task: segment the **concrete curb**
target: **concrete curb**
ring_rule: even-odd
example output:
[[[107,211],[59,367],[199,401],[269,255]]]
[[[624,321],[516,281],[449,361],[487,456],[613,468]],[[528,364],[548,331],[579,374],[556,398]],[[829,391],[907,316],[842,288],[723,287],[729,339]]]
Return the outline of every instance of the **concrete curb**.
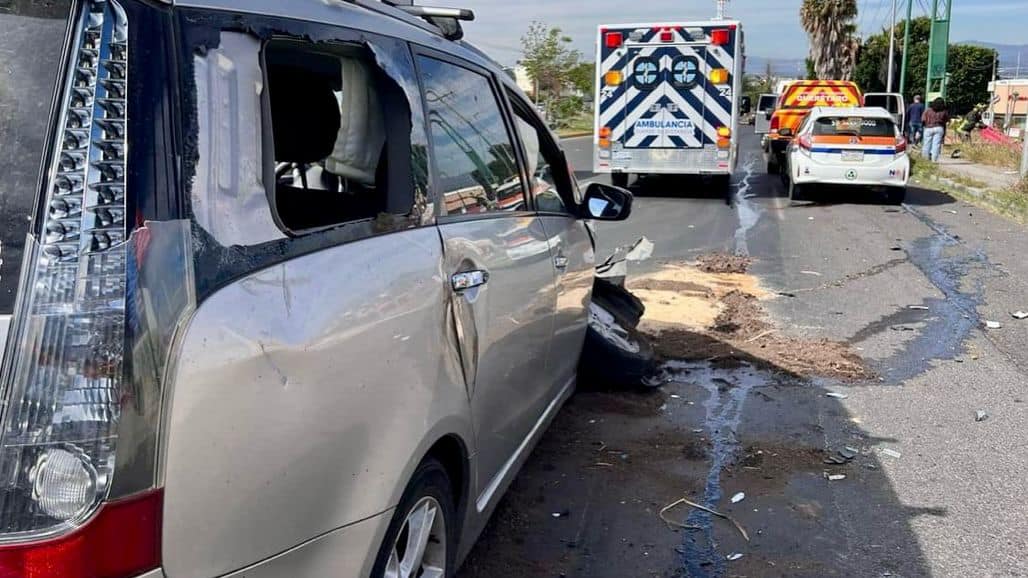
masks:
[[[591,130],[587,131],[578,131],[562,133],[558,131],[557,136],[562,139],[577,138],[577,137],[592,136],[594,131]]]
[[[991,189],[986,189],[968,186],[945,176],[937,175],[930,175],[927,179],[941,184],[945,186],[976,198],[985,200],[984,199],[988,198]],[[940,168],[941,172],[946,169]]]

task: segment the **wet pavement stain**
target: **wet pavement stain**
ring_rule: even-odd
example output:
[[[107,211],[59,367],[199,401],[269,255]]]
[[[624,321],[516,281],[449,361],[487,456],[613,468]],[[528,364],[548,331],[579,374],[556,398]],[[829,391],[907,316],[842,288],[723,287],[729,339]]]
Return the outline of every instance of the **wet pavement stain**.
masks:
[[[904,310],[886,317],[861,331],[854,339],[865,339],[875,333],[891,329],[915,332],[914,336],[889,358],[875,361],[881,375],[890,383],[900,383],[923,373],[932,361],[951,360],[963,355],[965,343],[974,329],[982,324],[977,309],[984,302],[984,277],[973,272],[990,272],[994,268],[983,251],[970,249],[945,228],[920,211],[905,205],[906,211],[930,228],[935,234],[913,241],[907,251],[909,261],[945,296],[941,299],[931,298],[922,303],[928,310]]]
[[[737,432],[750,393],[753,389],[773,383],[774,377],[745,364],[737,369],[714,368],[710,364],[671,361],[665,365],[667,381],[694,384],[706,390],[707,398],[703,403],[705,414],[703,430],[711,442],[709,466],[700,504],[717,511],[723,496],[721,477],[723,470],[736,459],[740,444]],[[727,553],[719,552],[714,533],[714,519],[711,513],[694,509],[685,520],[684,524],[701,530],[688,530],[680,552],[686,577],[720,576],[724,573]]]

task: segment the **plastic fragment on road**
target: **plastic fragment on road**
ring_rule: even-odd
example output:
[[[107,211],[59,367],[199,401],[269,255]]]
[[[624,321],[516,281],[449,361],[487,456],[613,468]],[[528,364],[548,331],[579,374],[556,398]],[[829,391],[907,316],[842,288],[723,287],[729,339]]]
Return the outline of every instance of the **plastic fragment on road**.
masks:
[[[910,305],[907,309],[914,310],[927,311],[931,309],[927,306],[921,305]]]
[[[827,394],[826,392],[826,397],[834,398],[839,399],[847,399],[848,395],[843,393],[833,392],[828,392]]]
[[[998,322],[994,321],[986,321],[984,326],[988,329],[993,330],[1001,329],[1002,328],[1002,324]]]
[[[883,448],[880,450],[882,454],[898,459],[902,456],[901,452],[887,448]]]
[[[800,271],[801,274],[820,277],[823,276],[821,273],[814,271],[806,270],[802,270],[804,271]]]
[[[840,481],[846,479],[846,475],[842,474],[831,474],[827,472],[824,472],[824,476],[826,480],[831,481]]]
[[[1013,318],[1017,319],[1018,320],[1023,320],[1028,319],[1028,312],[1020,311],[1020,310],[1011,314]]]
[[[746,496],[744,492],[739,492],[732,496],[731,501],[733,504],[738,503],[744,500]]]
[[[741,553],[733,553],[726,556],[726,560],[731,561],[735,561],[741,559],[744,555]]]
[[[983,410],[977,410],[975,416],[975,422],[982,422],[989,418],[989,414]]]

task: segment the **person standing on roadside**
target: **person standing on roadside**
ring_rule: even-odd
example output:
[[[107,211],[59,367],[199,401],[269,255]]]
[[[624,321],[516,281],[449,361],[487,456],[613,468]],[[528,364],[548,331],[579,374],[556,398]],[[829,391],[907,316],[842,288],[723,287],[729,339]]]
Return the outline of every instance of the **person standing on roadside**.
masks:
[[[924,142],[921,154],[930,161],[937,162],[940,157],[945,136],[946,126],[949,120],[948,108],[945,100],[940,97],[935,99],[922,115],[924,131]]]
[[[911,145],[919,144],[923,126],[922,116],[925,110],[921,95],[915,95],[913,103],[908,107],[906,115],[907,123],[906,132],[907,138]]]

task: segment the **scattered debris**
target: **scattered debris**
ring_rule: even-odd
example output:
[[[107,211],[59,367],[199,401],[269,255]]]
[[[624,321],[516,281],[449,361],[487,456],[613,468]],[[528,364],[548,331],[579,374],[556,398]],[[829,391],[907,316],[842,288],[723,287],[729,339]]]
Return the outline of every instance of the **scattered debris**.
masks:
[[[761,339],[762,338],[774,333],[778,330],[773,328],[762,332],[755,336],[745,341],[745,343],[752,343]]]
[[[907,308],[911,310],[929,311],[931,309],[927,306],[921,305],[911,305]]]
[[[1011,314],[1013,318],[1017,319],[1018,320],[1023,320],[1028,319],[1028,312],[1020,311],[1020,310]]]
[[[839,455],[848,460],[852,460],[857,456],[859,452],[854,449],[848,447],[838,451]]]
[[[847,399],[849,395],[845,394],[836,392],[829,392],[825,394],[827,397],[839,399]]]
[[[745,529],[732,517],[691,501],[686,498],[680,498],[680,499],[662,508],[658,515],[666,524],[686,529],[705,529],[700,527],[686,525],[670,519],[666,515],[667,512],[682,504],[685,504],[704,511],[721,518],[730,521],[737,529],[746,541],[750,541],[749,536]]]
[[[846,475],[842,474],[831,474],[827,472],[824,472],[824,476],[826,480],[831,481],[840,481],[846,479]]]
[[[891,252],[892,251],[897,252],[903,251],[903,248],[900,246],[894,246],[890,247]]]
[[[736,273],[740,274],[746,273],[749,267],[752,263],[752,259],[746,256],[723,253],[713,253],[701,256],[697,260],[698,269],[705,273],[717,274]]]
[[[975,422],[982,422],[989,418],[989,414],[983,410],[977,410],[975,416]]]
[[[985,324],[986,328],[992,330],[1002,329],[1002,324],[998,322],[994,321],[986,321]]]
[[[814,271],[804,270],[799,272],[801,273],[801,274],[820,277],[824,275],[821,273]]]
[[[732,496],[731,501],[731,503],[735,504],[740,502],[744,500],[746,496],[744,492],[739,492]]]
[[[955,215],[959,213],[955,210],[946,210],[945,212]]]
[[[790,298],[795,298],[797,294],[793,293],[787,292],[782,291],[784,292],[778,292],[777,295],[780,296]]]
[[[882,454],[895,458],[901,458],[902,455],[901,452],[887,448],[883,448],[880,450]]]
[[[726,560],[731,561],[735,561],[741,559],[744,555],[741,553],[733,553],[726,556]]]
[[[606,462],[598,462],[593,465],[596,467],[613,467],[613,464]]]

